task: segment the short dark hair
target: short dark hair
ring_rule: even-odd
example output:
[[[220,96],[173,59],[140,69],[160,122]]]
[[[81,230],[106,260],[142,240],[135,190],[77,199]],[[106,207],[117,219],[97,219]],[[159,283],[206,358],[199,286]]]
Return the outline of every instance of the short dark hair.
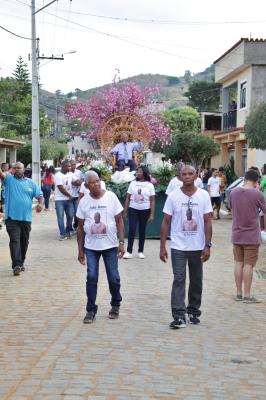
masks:
[[[149,171],[147,167],[143,165],[139,166],[138,166],[137,170],[140,169],[142,169],[143,173],[144,180],[150,182],[150,175]],[[138,180],[138,178],[135,179]]]
[[[259,175],[257,171],[253,169],[249,169],[245,174],[245,180],[254,182],[254,183],[258,182],[259,178]]]
[[[224,167],[220,166],[222,167],[219,167],[219,171],[222,172],[224,172]]]

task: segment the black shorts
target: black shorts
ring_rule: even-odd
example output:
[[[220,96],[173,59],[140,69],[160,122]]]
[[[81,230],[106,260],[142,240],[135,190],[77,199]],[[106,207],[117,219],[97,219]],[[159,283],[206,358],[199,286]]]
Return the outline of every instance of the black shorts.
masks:
[[[211,197],[211,202],[212,206],[214,205],[218,206],[217,207],[221,205],[221,198],[220,196],[218,197]]]

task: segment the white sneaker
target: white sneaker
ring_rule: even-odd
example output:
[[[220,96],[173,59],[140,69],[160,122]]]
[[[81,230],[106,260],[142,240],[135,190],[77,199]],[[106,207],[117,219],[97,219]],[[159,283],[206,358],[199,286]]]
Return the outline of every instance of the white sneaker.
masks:
[[[127,252],[126,252],[123,257],[125,259],[132,259],[133,257],[133,255],[131,253]]]
[[[145,257],[145,256],[141,251],[139,254],[138,252],[138,256],[140,259],[144,259]]]

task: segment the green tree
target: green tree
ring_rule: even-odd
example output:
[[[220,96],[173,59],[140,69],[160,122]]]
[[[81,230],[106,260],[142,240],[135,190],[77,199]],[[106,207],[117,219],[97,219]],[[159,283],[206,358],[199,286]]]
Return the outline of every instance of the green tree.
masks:
[[[205,158],[209,158],[219,153],[220,149],[219,145],[215,143],[212,137],[203,135],[199,133],[189,132],[173,132],[171,142],[165,147],[164,152],[167,158],[170,158],[172,162],[176,162],[181,161],[190,163],[196,167],[200,167],[202,163]]]
[[[247,138],[249,142],[250,147],[253,148],[265,150],[266,148],[266,102],[261,102],[252,110],[246,120],[245,129],[245,133]]]
[[[165,111],[163,114],[163,118],[165,122],[172,130],[180,132],[199,132],[200,128],[200,116],[197,110],[191,107],[181,107]]]
[[[214,112],[219,112],[220,96],[220,91],[221,85],[217,83],[205,81],[193,81],[189,86],[188,91],[183,95],[188,97],[189,101],[188,105],[195,108],[199,111]]]
[[[16,67],[12,75],[13,77],[19,84],[20,89],[18,93],[16,93],[23,97],[24,97],[31,93],[31,85],[29,77],[30,76],[28,68],[28,66],[23,60],[21,56],[20,55],[17,61]]]
[[[41,160],[46,160],[51,159],[56,163],[57,160],[62,159],[67,155],[68,149],[66,144],[60,143],[54,140],[46,139],[41,139],[40,148],[40,156]],[[26,166],[32,162],[32,141],[27,141],[25,146],[17,149],[17,159],[22,162]]]

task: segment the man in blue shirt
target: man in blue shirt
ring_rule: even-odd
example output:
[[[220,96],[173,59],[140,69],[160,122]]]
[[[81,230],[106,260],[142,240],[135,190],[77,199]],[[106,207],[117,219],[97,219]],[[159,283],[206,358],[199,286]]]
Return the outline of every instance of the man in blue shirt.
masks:
[[[133,151],[140,151],[143,147],[143,143],[139,141],[136,143],[132,142],[128,142],[128,134],[124,132],[124,133],[121,134],[121,142],[120,142],[111,150],[111,154],[116,154],[117,156],[117,166],[119,171],[120,171],[124,170],[125,166],[129,166],[130,167],[130,171],[136,170],[136,165],[133,159]]]
[[[0,178],[2,179],[5,186],[5,219],[6,229],[10,239],[10,251],[12,262],[13,274],[18,275],[25,270],[24,263],[28,246],[32,219],[32,202],[33,198],[38,199],[38,204],[36,207],[36,212],[41,212],[43,207],[43,195],[39,187],[31,179],[24,177],[24,165],[18,161],[15,165],[15,170],[14,175],[0,170]]]

